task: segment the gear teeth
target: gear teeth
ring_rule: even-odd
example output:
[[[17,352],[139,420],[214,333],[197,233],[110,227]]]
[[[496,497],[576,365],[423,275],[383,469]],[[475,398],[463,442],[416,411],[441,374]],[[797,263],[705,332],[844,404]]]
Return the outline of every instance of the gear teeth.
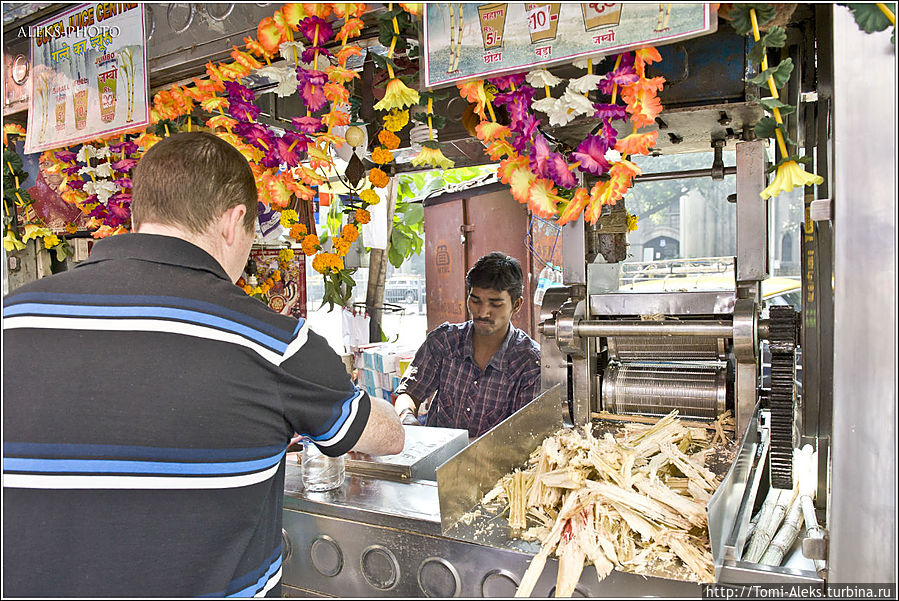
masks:
[[[788,489],[793,488],[792,468],[795,383],[794,351],[798,341],[798,324],[797,313],[789,306],[775,306],[770,308],[770,323],[769,346],[771,353],[771,386],[769,400],[771,415],[771,445],[769,453],[771,484],[775,488]]]

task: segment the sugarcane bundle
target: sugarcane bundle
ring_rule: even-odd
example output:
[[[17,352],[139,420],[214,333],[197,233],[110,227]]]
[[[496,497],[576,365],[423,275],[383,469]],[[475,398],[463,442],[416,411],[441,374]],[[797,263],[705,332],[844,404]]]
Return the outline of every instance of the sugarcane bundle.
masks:
[[[506,502],[510,510],[510,524],[523,539],[540,541],[541,549],[532,560],[515,596],[530,596],[548,558],[554,553],[559,562],[555,596],[570,596],[586,564],[594,565],[600,581],[614,569],[644,573],[653,565],[677,565],[685,579],[701,582],[714,582],[713,560],[709,548],[705,506],[720,481],[704,464],[713,437],[706,428],[685,426],[674,411],[653,424],[626,424],[618,433],[595,436],[589,426],[584,433],[568,428],[546,438],[530,456],[526,467],[504,477],[482,502]],[[722,434],[720,422],[714,436]]]

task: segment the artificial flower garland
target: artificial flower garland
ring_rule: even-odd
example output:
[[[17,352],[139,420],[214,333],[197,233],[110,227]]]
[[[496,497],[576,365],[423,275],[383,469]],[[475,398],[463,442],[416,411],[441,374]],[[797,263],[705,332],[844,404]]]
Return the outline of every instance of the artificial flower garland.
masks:
[[[473,104],[480,121],[476,128],[477,137],[484,143],[491,160],[501,160],[498,172],[502,182],[509,185],[513,197],[543,219],[558,216],[560,225],[575,220],[583,213],[591,225],[598,221],[603,205],[614,204],[625,194],[641,171],[627,156],[635,154],[647,154],[656,142],[658,132],[640,133],[639,128],[653,124],[663,108],[657,96],[665,81],[662,77],[646,78],[645,65],[662,60],[656,49],[651,47],[619,55],[612,71],[601,77],[592,74],[593,61],[577,62],[575,66],[587,69],[587,74],[570,82],[561,96],[553,97],[550,89],[562,82],[544,69],[489,79],[487,84],[482,80],[457,85],[461,96]],[[557,151],[539,129],[540,121],[533,113],[533,109],[546,113],[551,125],[564,125],[579,114],[591,115],[602,121],[599,132],[584,139],[568,157]],[[590,189],[578,186],[574,169],[596,176],[605,176]],[[630,113],[632,132],[621,139],[611,123],[615,119],[624,119]],[[510,118],[509,127],[498,123],[493,106],[493,102],[505,106]],[[602,93],[612,96],[610,103],[592,103],[586,95],[597,86]],[[543,88],[545,97],[534,102],[538,88]],[[626,106],[616,104],[619,89]],[[562,197],[555,186],[565,189],[568,199]]]
[[[780,101],[778,88],[786,84],[793,70],[792,60],[788,57],[772,68],[768,67],[767,51],[768,47],[782,47],[786,41],[786,33],[783,27],[774,27],[762,38],[760,34],[759,25],[760,20],[763,25],[773,19],[776,14],[774,7],[760,5],[756,8],[749,5],[734,5],[730,17],[734,29],[739,33],[745,35],[751,33],[756,44],[750,55],[750,59],[761,60],[761,73],[747,81],[760,86],[767,85],[771,93],[769,98],[762,99],[760,103],[774,118],[767,117],[759,121],[754,128],[758,138],[775,137],[781,157],[776,166],[776,174],[774,180],[760,194],[761,198],[766,199],[777,196],[782,192],[788,192],[795,188],[823,183],[823,178],[813,173],[808,173],[802,165],[809,163],[810,159],[799,154],[790,155],[788,149],[788,138],[781,113],[792,112],[796,108]]]

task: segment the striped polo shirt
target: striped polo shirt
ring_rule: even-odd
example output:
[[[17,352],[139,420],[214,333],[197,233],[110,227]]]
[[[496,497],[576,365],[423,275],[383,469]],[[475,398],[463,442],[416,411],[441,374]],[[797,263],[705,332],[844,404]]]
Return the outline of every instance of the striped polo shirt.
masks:
[[[355,445],[369,417],[369,397],[353,385],[336,353],[302,321],[277,314],[233,285],[219,263],[201,248],[178,238],[146,234],[128,234],[97,241],[89,259],[75,269],[22,286],[3,300],[3,590],[9,596],[166,596],[280,596],[282,504],[285,450],[293,432],[309,435],[327,455],[340,455]]]

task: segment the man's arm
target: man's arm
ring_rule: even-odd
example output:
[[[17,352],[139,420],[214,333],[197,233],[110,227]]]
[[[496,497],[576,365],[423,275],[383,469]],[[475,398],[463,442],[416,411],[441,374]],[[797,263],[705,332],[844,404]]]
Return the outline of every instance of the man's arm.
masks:
[[[404,393],[399,395],[394,403],[394,409],[404,425],[420,425],[417,419],[418,409],[421,403],[415,400],[409,393]]]
[[[369,417],[365,427],[356,444],[351,450],[374,455],[389,455],[402,453],[404,445],[404,430],[397,415],[389,403],[380,399],[371,399],[371,405]]]
[[[418,409],[423,399],[428,398],[437,387],[442,357],[439,347],[438,336],[441,327],[431,332],[418,350],[400,384],[396,389],[397,397],[394,403],[394,411],[400,416],[403,424],[412,425],[419,425],[417,418]]]

